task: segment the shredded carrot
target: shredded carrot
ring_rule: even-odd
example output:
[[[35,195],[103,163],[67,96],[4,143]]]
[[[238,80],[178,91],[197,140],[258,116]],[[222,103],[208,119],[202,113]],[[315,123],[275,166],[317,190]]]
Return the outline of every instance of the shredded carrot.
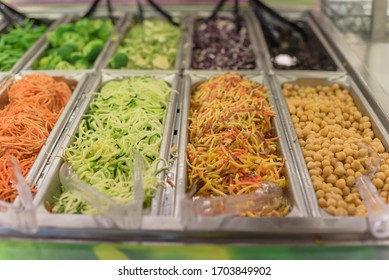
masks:
[[[174,188],[175,187],[175,183],[168,177],[167,176],[166,180],[169,185]]]
[[[17,81],[7,89],[9,103],[4,108],[0,110],[0,200],[8,202],[13,202],[17,196],[17,192],[13,180],[13,171],[11,165],[8,161],[7,155],[12,155],[19,161],[23,175],[26,176],[31,168],[37,156],[54,126],[59,116],[71,95],[71,90],[65,82],[58,82],[52,77],[40,74],[27,75]],[[30,190],[34,192],[33,185]]]
[[[237,195],[251,192],[260,187],[262,183],[268,180],[276,182],[282,187],[286,187],[286,181],[281,172],[284,165],[284,160],[278,153],[277,137],[272,126],[272,119],[275,115],[270,106],[267,99],[267,88],[252,81],[245,79],[234,73],[228,73],[210,79],[199,85],[193,94],[191,99],[188,131],[189,139],[187,149],[188,177],[188,188],[199,187],[196,196],[203,197],[225,195]],[[272,215],[285,215],[285,209],[289,206],[285,205],[278,213],[272,213]],[[249,215],[261,216],[261,213],[253,213]]]

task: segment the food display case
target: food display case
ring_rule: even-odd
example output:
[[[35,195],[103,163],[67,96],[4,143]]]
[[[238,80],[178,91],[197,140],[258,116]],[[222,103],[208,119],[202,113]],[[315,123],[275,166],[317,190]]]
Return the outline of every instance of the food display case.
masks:
[[[341,32],[325,13],[334,10],[326,6],[305,8],[281,7],[277,10],[301,34],[284,22],[275,21],[268,26],[259,12],[247,3],[241,5],[238,18],[229,6],[215,18],[206,20],[212,13],[213,5],[180,4],[169,7],[169,12],[181,23],[179,27],[163,27],[158,31],[150,31],[153,20],[164,21],[152,8],[139,15],[136,6],[117,3],[117,16],[111,34],[91,63],[90,69],[34,70],[42,54],[54,54],[47,49],[52,39],[48,36],[58,25],[76,21],[80,17],[63,7],[46,8],[43,13],[50,15],[65,11],[66,15],[53,25],[22,58],[19,64],[1,76],[6,88],[12,88],[17,81],[28,75],[43,74],[63,81],[73,80],[77,85],[25,179],[34,189],[33,201],[29,204],[19,197],[9,210],[0,213],[0,235],[2,240],[13,244],[41,240],[45,246],[69,242],[104,255],[99,246],[131,251],[136,246],[143,248],[162,242],[183,250],[190,244],[207,248],[216,245],[228,257],[250,256],[242,244],[258,247],[268,244],[279,246],[309,246],[319,253],[323,244],[338,254],[343,246],[358,245],[363,251],[373,247],[379,258],[387,256],[389,225],[376,211],[387,212],[383,203],[389,203],[389,129],[388,110],[384,106],[389,99],[387,92],[373,76],[373,72],[349,52]],[[141,118],[145,118],[149,109],[162,110],[161,116],[140,127],[138,136],[132,129]],[[219,147],[221,154],[198,165],[200,155],[193,152],[194,147],[206,150]],[[262,95],[259,103],[248,109],[240,102],[246,89],[250,96]],[[70,148],[84,138],[96,149],[80,148],[81,159],[71,159],[77,153]],[[234,79],[242,79],[227,89],[235,94],[226,98],[224,90],[217,91],[219,85]],[[371,182],[362,195],[358,189],[362,175],[370,176]],[[117,87],[130,93],[130,99],[115,100],[123,93],[111,94]],[[0,111],[7,106],[7,89],[0,91]],[[206,125],[193,121],[214,113],[213,121]],[[156,147],[156,156],[137,156],[150,147]],[[114,186],[126,186],[126,191],[114,199]],[[25,212],[34,219],[34,227],[24,226]],[[150,97],[165,85],[168,89],[166,96]],[[200,89],[210,95],[199,101],[193,99]],[[202,179],[193,182],[188,173],[196,169]],[[64,169],[65,163],[73,164],[77,161],[76,173]],[[106,114],[104,121],[90,118],[97,112]],[[241,117],[247,126],[235,127],[231,124]],[[272,188],[281,189],[282,198],[270,195]],[[106,135],[93,136],[98,127],[105,127]],[[376,198],[377,208],[365,205],[363,197],[370,202]],[[245,143],[241,149],[229,148],[235,141]],[[69,190],[77,194],[65,199],[61,196]],[[160,120],[158,133],[149,133]],[[97,100],[111,111],[104,111],[96,104]],[[202,103],[208,109],[196,116]],[[66,200],[73,206],[55,206]],[[17,217],[18,222],[5,223],[11,217]],[[150,180],[148,168],[156,168]],[[156,103],[143,104],[148,97]],[[118,179],[112,186],[103,183]],[[201,140],[206,133],[212,140]],[[109,128],[107,123],[113,120],[116,124]],[[278,212],[280,205],[286,206],[282,213]],[[192,125],[197,125],[196,132],[190,131]],[[225,124],[219,132],[218,122]],[[80,48],[77,55],[86,55]],[[167,40],[174,39],[173,47]],[[141,111],[133,110],[139,104]]]

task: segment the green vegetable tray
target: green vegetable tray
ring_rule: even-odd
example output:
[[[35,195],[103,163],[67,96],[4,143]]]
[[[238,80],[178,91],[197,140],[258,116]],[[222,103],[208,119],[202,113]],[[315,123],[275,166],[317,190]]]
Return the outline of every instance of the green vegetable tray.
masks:
[[[83,36],[79,34],[79,30],[83,30],[88,27],[81,26],[77,27],[77,33],[67,29],[70,24],[83,24],[78,15],[74,14],[68,15],[59,28],[54,29],[55,33],[52,32],[43,38],[39,48],[28,60],[23,66],[22,70],[47,71],[46,69],[54,69],[49,71],[74,71],[79,69],[85,72],[90,73],[99,69],[106,53],[112,43],[119,35],[120,30],[122,26],[127,21],[128,13],[118,13],[113,27],[113,31],[105,32],[103,37],[108,36],[108,39],[104,42],[100,39],[93,39],[87,42],[84,42]],[[90,20],[99,20],[108,21],[109,19],[105,17],[97,17]],[[104,33],[104,28],[100,29],[95,30]],[[59,45],[53,48],[52,43]],[[75,68],[67,61],[74,63]],[[81,51],[76,49],[82,47]],[[92,35],[96,37],[101,35]],[[77,65],[79,61],[81,64]],[[77,44],[81,44],[79,47]],[[92,65],[90,68],[88,65]]]
[[[45,37],[48,33],[54,29],[66,19],[67,18],[63,16],[54,20],[47,28],[43,35],[38,38],[18,60],[11,68],[7,71],[0,72],[0,73],[5,74],[14,73],[18,73],[29,60],[30,60],[31,56],[35,54],[40,48],[45,39]],[[3,23],[0,27],[0,34],[3,34],[8,33],[8,29],[11,28],[11,25],[7,23]],[[26,44],[22,42],[24,37],[20,38],[21,34],[17,35],[15,33],[15,36],[19,36],[14,40],[18,40],[18,44]],[[12,28],[13,31],[16,28]],[[5,56],[8,53],[4,53]]]
[[[166,34],[160,34],[157,29],[157,33],[153,33],[153,42],[148,42],[149,47],[140,44],[138,41],[144,41],[143,34],[138,32],[142,32],[145,30],[138,30],[135,36],[137,41],[132,44],[131,39],[127,38],[128,34],[136,28],[140,27],[139,20],[136,16],[132,16],[128,21],[123,24],[119,37],[111,44],[102,63],[102,68],[105,70],[115,69],[132,70],[148,70],[165,71],[178,70],[182,69],[182,60],[184,53],[188,47],[186,43],[188,34],[188,16],[184,12],[174,13],[172,14],[181,20],[181,27],[178,27],[180,33],[177,45],[177,51],[175,54],[167,54],[165,50],[162,48],[163,44],[158,40],[166,40],[165,36],[169,35],[170,31]],[[151,12],[145,12],[145,21],[155,20],[164,26],[165,22],[161,17],[150,11]],[[119,51],[124,41],[133,48],[125,55],[120,52],[117,55],[117,51]],[[143,66],[125,66],[129,59],[135,64],[144,63],[146,64]],[[154,27],[152,22],[147,29],[158,28],[173,28],[166,21],[166,27]],[[148,51],[154,60],[148,62],[148,58],[144,56]],[[174,56],[172,67],[167,65],[168,63],[165,59],[170,59]],[[153,62],[156,65],[160,65],[160,67],[151,65]],[[128,56],[123,58],[119,56]]]

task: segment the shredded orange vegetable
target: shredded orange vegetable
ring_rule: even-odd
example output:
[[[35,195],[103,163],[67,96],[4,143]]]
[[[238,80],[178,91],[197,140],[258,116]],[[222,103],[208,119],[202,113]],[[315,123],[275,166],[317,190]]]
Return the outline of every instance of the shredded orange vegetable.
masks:
[[[17,195],[16,189],[13,185],[13,170],[7,158],[9,154],[15,156],[19,162],[23,175],[27,175],[37,156],[59,116],[71,95],[71,91],[68,85],[64,82],[58,82],[52,77],[40,74],[28,75],[17,81],[7,90],[9,103],[0,111],[0,199],[9,202],[13,202]]]
[[[196,195],[203,197],[214,196],[237,195],[251,192],[260,187],[263,181],[274,181],[282,187],[286,187],[286,179],[283,175],[284,159],[277,154],[277,137],[272,126],[272,119],[275,115],[266,98],[267,88],[255,82],[245,79],[234,73],[228,73],[212,78],[198,86],[191,99],[188,131],[189,135],[187,150],[188,178],[188,188],[197,190]],[[280,211],[271,215],[283,216],[289,211],[286,206]],[[250,216],[261,216],[261,213],[245,213]]]

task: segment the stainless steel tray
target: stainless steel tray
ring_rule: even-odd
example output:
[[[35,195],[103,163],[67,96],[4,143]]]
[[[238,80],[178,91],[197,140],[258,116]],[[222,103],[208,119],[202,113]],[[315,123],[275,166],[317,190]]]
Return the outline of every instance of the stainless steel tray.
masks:
[[[35,197],[34,204],[37,205],[40,216],[44,217],[44,225],[49,227],[72,228],[98,228],[103,223],[97,216],[85,215],[53,214],[46,209],[46,202],[51,203],[61,192],[60,188],[61,186],[59,179],[59,169],[64,161],[62,157],[63,149],[72,144],[74,140],[72,136],[77,132],[78,127],[89,107],[90,102],[94,99],[92,95],[83,95],[83,99],[79,102],[72,119],[68,121],[64,132],[54,153],[57,156],[53,158],[42,174],[41,179],[38,183],[42,188]],[[160,153],[160,157],[167,161],[169,160],[170,146],[176,110],[176,106],[177,92],[179,88],[179,82],[177,74],[150,74],[149,71],[147,75],[162,79],[171,85],[172,91],[169,98],[166,119]],[[131,76],[143,76],[145,72],[129,72],[120,74],[107,74],[97,75],[88,90],[92,92],[96,91],[105,83],[109,81],[121,79]],[[156,194],[152,202],[151,216],[159,213],[159,208],[164,196],[164,188],[158,185]],[[164,181],[166,176],[163,172],[158,175],[159,180]]]
[[[91,73],[100,69],[101,63],[104,58],[105,54],[108,50],[113,41],[117,38],[121,27],[127,19],[128,14],[120,13],[116,15],[117,21],[115,24],[114,29],[109,39],[105,42],[105,46],[96,59],[92,68],[90,69],[85,69],[79,70],[87,73]],[[29,70],[37,72],[56,71],[62,71],[60,72],[66,71],[73,72],[76,70],[33,70],[32,66],[43,54],[49,46],[49,43],[46,36],[43,37],[40,43],[40,47],[35,50],[28,58],[26,62],[20,70]],[[71,14],[66,17],[61,23],[68,23],[73,22],[79,19],[79,15]]]
[[[286,175],[288,182],[288,190],[292,206],[291,212],[286,217],[280,218],[253,218],[231,217],[216,217],[202,218],[201,223],[182,220],[182,223],[187,226],[187,230],[212,230],[235,231],[253,231],[257,230],[261,231],[263,224],[263,219],[270,221],[274,220],[276,224],[283,224],[282,220],[286,220],[293,217],[308,217],[308,213],[299,187],[300,183],[299,174],[295,172],[294,168],[291,168],[292,161],[288,145],[285,134],[282,128],[280,113],[274,103],[274,96],[268,91],[268,101],[275,111],[276,116],[273,120],[273,124],[276,128],[277,134],[280,138],[279,143],[279,152],[283,155],[286,160]],[[223,72],[210,72],[207,74],[189,74],[185,76],[185,95],[183,101],[181,129],[179,143],[179,151],[175,205],[175,215],[182,217],[183,208],[185,205],[183,204],[187,182],[186,148],[188,140],[187,133],[188,118],[190,101],[192,92],[196,86],[212,77],[222,73]],[[267,85],[264,75],[256,75],[249,72],[240,72],[241,75],[256,82]]]
[[[47,75],[52,76],[56,76],[77,81],[77,85],[73,91],[71,97],[68,102],[64,108],[55,125],[49,135],[45,143],[41,149],[35,161],[26,177],[26,181],[31,184],[35,184],[39,178],[39,175],[47,161],[50,159],[51,154],[55,147],[62,132],[64,126],[70,117],[75,105],[78,101],[83,90],[88,84],[88,76],[85,74],[78,74],[80,73],[73,74],[68,72],[66,73],[55,72],[57,73],[46,72]],[[16,81],[20,79],[26,75],[23,73],[11,76],[8,76],[9,79],[14,77]],[[0,98],[4,102],[8,103],[8,96],[6,96],[6,92],[3,92],[4,96]],[[18,199],[15,200],[15,205],[18,205]]]
[[[313,24],[311,19],[304,13],[293,12],[289,12],[287,16],[295,20],[299,19],[307,23],[308,27],[312,30],[319,42],[323,47],[333,61],[337,67],[337,71],[343,72],[344,68],[341,62],[336,55],[324,37],[315,25]],[[268,71],[297,71],[295,70],[282,70],[276,69],[273,65],[268,45],[265,38],[263,30],[258,20],[254,14],[252,14],[252,24],[257,37],[257,41],[261,46],[262,51],[260,55],[263,60],[265,61],[266,67]],[[302,71],[315,71],[313,70],[299,70]]]
[[[106,53],[104,58],[101,63],[101,68],[105,71],[116,70],[110,68],[109,67],[109,62],[110,60],[116,52],[121,43],[131,28],[138,22],[138,17],[132,16],[127,19],[122,25],[120,29],[118,37],[113,40],[108,49]],[[181,22],[181,36],[176,56],[175,66],[174,69],[170,69],[166,70],[168,72],[174,70],[179,71],[182,67],[182,60],[183,50],[185,47],[185,45],[188,27],[187,16],[185,13],[172,11],[171,14],[176,17],[180,18]],[[144,15],[146,19],[164,19],[154,12],[150,11],[144,11],[145,15]],[[166,71],[164,70],[158,70],[152,69],[148,70],[136,69],[123,69],[121,70],[148,71]]]
[[[211,70],[206,70],[194,69],[191,67],[192,57],[193,41],[194,31],[194,27],[196,20],[210,16],[210,11],[201,11],[196,13],[192,13],[188,18],[188,29],[186,41],[184,45],[183,51],[182,66],[185,70],[206,71],[213,71]],[[260,44],[258,44],[258,40],[256,35],[256,31],[253,25],[253,16],[250,10],[246,10],[241,12],[242,17],[245,22],[247,26],[249,38],[253,49],[253,53],[255,57],[256,67],[251,70],[240,70],[245,72],[250,71],[256,71],[263,70],[265,66],[262,58],[263,46]],[[230,13],[224,12],[218,14],[221,16],[228,17],[232,18],[234,16]],[[225,71],[230,69],[221,69]]]
[[[275,83],[275,93],[277,97],[278,105],[283,114],[283,122],[292,146],[293,153],[296,163],[296,167],[300,172],[303,182],[302,189],[306,196],[308,205],[311,210],[314,217],[324,217],[326,220],[339,221],[336,225],[333,222],[328,228],[334,230],[344,230],[350,223],[344,221],[354,221],[361,226],[357,229],[362,233],[366,228],[366,218],[362,217],[339,217],[331,216],[319,207],[315,192],[305,161],[294,127],[293,123],[290,116],[287,104],[282,92],[281,85],[286,82],[296,84],[308,86],[327,85],[337,83],[345,87],[349,88],[351,97],[352,97],[359,111],[370,118],[372,125],[372,129],[376,137],[380,138],[387,151],[389,147],[389,135],[385,128],[379,120],[379,115],[383,112],[374,111],[366,100],[363,95],[354,82],[348,75],[336,72],[328,73],[308,73],[304,71],[290,71],[288,74],[276,75],[273,80]]]

